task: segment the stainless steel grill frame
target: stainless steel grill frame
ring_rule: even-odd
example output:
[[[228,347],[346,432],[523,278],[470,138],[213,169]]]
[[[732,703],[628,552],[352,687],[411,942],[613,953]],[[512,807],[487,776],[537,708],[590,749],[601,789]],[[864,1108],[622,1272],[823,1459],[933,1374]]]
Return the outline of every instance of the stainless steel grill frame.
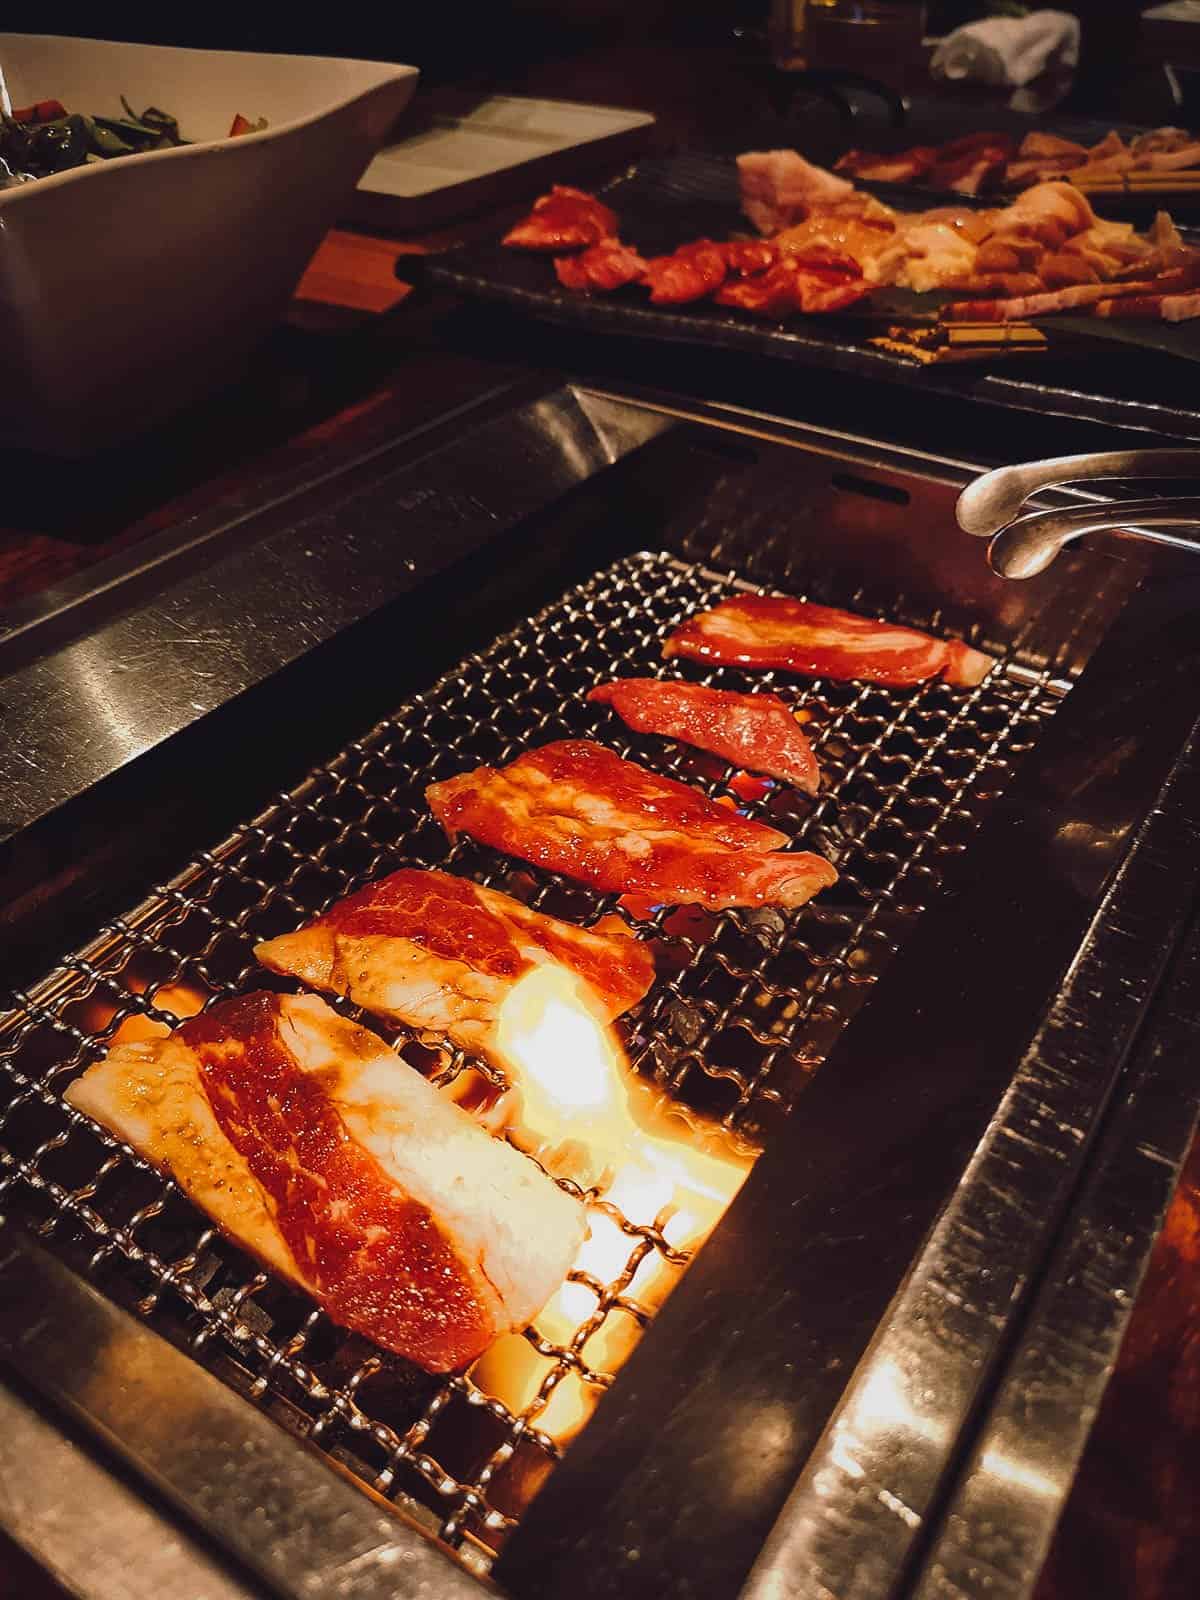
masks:
[[[583,922],[609,907],[601,898],[464,842],[449,851],[420,800],[424,784],[482,760],[505,760],[532,742],[586,732],[652,766],[736,799],[726,770],[682,748],[629,735],[608,713],[584,705],[581,692],[604,676],[656,670],[661,634],[684,613],[734,586],[805,588],[812,555],[794,571],[795,530],[762,538],[762,508],[730,530],[727,522],[672,530],[672,552],[629,556],[462,664],[166,885],[23,995],[0,1027],[0,1071],[13,1086],[0,1117],[0,1208],[46,1239],[67,1262],[274,1417],[453,1544],[472,1570],[483,1574],[556,1454],[537,1421],[552,1388],[569,1374],[600,1393],[612,1378],[588,1366],[585,1342],[603,1317],[649,1320],[629,1285],[648,1252],[683,1267],[661,1230],[621,1223],[631,1242],[627,1268],[608,1284],[592,1284],[597,1310],[566,1347],[528,1336],[548,1365],[533,1403],[515,1415],[464,1378],[430,1380],[335,1329],[302,1297],[280,1286],[216,1236],[169,1185],[59,1102],[57,1089],[131,1016],[173,1023],[169,990],[181,982],[212,996],[274,981],[253,966],[250,944],[294,925],[367,878],[406,862],[447,865]],[[1075,616],[1060,606],[1049,626],[1037,606],[1013,616],[951,593],[949,626],[976,610],[983,644],[1007,651],[1005,668],[970,694],[933,685],[914,693],[818,683],[802,692],[829,785],[815,804],[778,788],[750,806],[836,859],[843,880],[827,898],[786,918],[772,912],[653,920],[668,970],[625,1027],[635,1066],[736,1137],[771,1142],[795,1100],[933,899],[944,871],[956,876],[970,838],[1050,719],[1121,595]],[[843,575],[864,567],[862,549],[837,555],[820,596],[944,628],[935,579],[860,590]],[[399,1038],[398,1047],[447,1081],[469,1063]],[[592,396],[610,439],[620,437],[620,409]],[[905,469],[868,462],[869,481],[887,488]],[[737,560],[751,584],[704,561]],[[1101,600],[1108,568],[1084,565]],[[708,678],[735,687],[740,675],[724,671]],[[526,1593],[528,1565],[513,1580]]]
[[[661,911],[652,929],[674,970],[627,1023],[633,1062],[678,1097],[753,1138],[791,1105],[937,885],[939,859],[962,853],[976,810],[1030,744],[1066,688],[1046,674],[1002,670],[970,693],[931,683],[915,693],[822,681],[800,689],[826,779],[816,804],[781,786],[749,804],[728,787],[733,772],[684,748],[636,735],[582,698],[588,685],[615,675],[654,673],[665,633],[690,612],[748,584],[668,555],[638,554],[617,564],[454,670],[186,870],[32,988],[0,1026],[0,1068],[12,1086],[0,1117],[0,1205],[63,1245],[106,1283],[119,1271],[121,1298],[220,1369],[262,1405],[279,1399],[306,1437],[350,1460],[374,1490],[432,1510],[441,1539],[489,1550],[515,1523],[504,1481],[559,1455],[537,1418],[568,1372],[600,1392],[613,1378],[588,1364],[586,1342],[610,1315],[646,1325],[652,1313],[628,1291],[647,1253],[678,1269],[687,1261],[657,1227],[631,1223],[601,1197],[592,1200],[629,1235],[629,1260],[611,1283],[584,1280],[597,1304],[567,1346],[527,1333],[548,1366],[534,1401],[517,1416],[462,1375],[437,1384],[416,1380],[402,1422],[392,1394],[377,1411],[372,1394],[394,1362],[343,1334],[226,1243],[137,1157],[58,1100],[63,1086],[106,1048],[115,1031],[132,1016],[176,1026],[171,989],[218,997],[275,982],[253,962],[252,943],[310,917],[365,881],[402,864],[442,865],[586,922],[612,906],[602,898],[463,841],[449,849],[422,802],[423,786],[484,761],[504,762],[537,741],[591,733],[633,758],[734,800],[837,858],[841,879],[832,895],[789,916],[773,910],[700,918],[684,933]],[[470,1421],[474,1458],[467,1470],[440,1457],[437,1440]],[[472,1064],[456,1051],[431,1064],[419,1041],[402,1038],[445,1083]],[[748,676],[725,668],[705,680],[746,687]]]

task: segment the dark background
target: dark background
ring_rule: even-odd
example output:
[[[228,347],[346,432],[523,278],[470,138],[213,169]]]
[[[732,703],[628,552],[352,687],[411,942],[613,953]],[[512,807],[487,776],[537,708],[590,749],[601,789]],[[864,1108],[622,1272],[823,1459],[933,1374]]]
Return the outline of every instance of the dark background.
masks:
[[[216,0],[192,8],[138,3],[98,9],[79,0],[64,0],[50,8],[35,0],[27,0],[5,9],[5,27],[10,30],[118,38],[168,44],[362,57],[411,62],[440,77],[458,76],[529,55],[571,50],[625,35],[645,36],[666,29],[683,35],[766,22],[767,0],[540,0],[396,0],[383,4],[316,4],[289,7]]]
[[[195,8],[137,3],[98,8],[79,0],[62,0],[49,9],[42,0],[20,0],[5,9],[4,26],[9,30],[106,37],[184,45],[356,56],[414,62],[434,81],[503,71],[512,63],[547,58],[620,39],[717,37],[736,28],[765,28],[769,0],[391,0],[391,4],[267,5],[211,0]],[[1121,81],[1130,71],[1141,0],[1080,0],[1060,6],[1079,15],[1084,24],[1085,79],[1102,84]],[[927,9],[929,32],[938,33],[989,10],[983,0],[932,0]]]

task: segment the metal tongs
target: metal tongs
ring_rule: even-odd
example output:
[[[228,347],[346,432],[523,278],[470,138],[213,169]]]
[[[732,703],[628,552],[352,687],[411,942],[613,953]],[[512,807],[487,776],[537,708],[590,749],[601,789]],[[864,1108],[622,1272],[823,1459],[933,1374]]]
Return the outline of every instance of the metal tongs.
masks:
[[[991,540],[987,556],[994,572],[1009,579],[1026,579],[1044,571],[1068,543],[1091,533],[1110,533],[1200,554],[1200,498],[1167,498],[1118,501],[1096,499],[1093,505],[1022,512],[1028,497],[1046,489],[1095,479],[1184,478],[1200,481],[1200,448],[1182,448],[1088,453],[1002,467],[981,475],[962,492],[957,503],[957,521],[966,534]]]

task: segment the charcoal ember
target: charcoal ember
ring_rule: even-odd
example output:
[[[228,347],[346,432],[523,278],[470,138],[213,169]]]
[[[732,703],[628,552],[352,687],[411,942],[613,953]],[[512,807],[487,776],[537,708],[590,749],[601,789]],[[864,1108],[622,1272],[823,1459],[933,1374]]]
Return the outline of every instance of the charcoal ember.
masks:
[[[236,1300],[236,1291],[229,1286],[217,1291],[212,1297],[212,1303],[219,1310],[231,1311],[241,1327],[247,1330],[251,1336],[268,1336],[275,1324],[272,1316],[250,1296]]]
[[[862,822],[851,815],[844,817],[828,818],[810,827],[805,840],[805,847],[825,857],[837,865],[853,850],[862,828]]]
[[[634,1064],[641,1075],[649,1077],[660,1083],[670,1081],[680,1069],[681,1063],[686,1063],[691,1053],[691,1047],[684,1045],[676,1046],[663,1036],[654,1039],[645,1052]]]
[[[782,945],[787,935],[787,921],[783,912],[774,907],[761,907],[749,911],[744,918],[746,930],[754,941],[766,951],[775,951]]]
[[[197,1290],[205,1290],[223,1265],[222,1259],[214,1249],[207,1248],[198,1254],[195,1264],[186,1272],[187,1282]]]
[[[339,1371],[345,1372],[344,1385],[352,1390],[357,1404],[378,1421],[402,1429],[410,1425],[410,1419],[425,1408],[444,1384],[444,1378],[424,1372],[412,1363],[374,1346],[358,1347],[351,1352]],[[353,1370],[349,1370],[350,1363],[356,1356],[359,1360]]]
[[[665,1012],[665,1021],[672,1035],[686,1046],[692,1046],[698,1041],[705,1027],[705,1017],[703,1011],[693,1003],[683,998],[677,998],[668,1005]]]

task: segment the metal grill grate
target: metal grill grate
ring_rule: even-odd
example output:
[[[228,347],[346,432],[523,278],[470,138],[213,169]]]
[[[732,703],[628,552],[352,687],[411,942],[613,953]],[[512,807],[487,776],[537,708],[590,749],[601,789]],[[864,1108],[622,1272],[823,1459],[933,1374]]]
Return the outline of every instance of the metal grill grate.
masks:
[[[423,786],[481,761],[502,762],[541,740],[590,733],[642,762],[736,800],[837,861],[841,882],[819,902],[793,913],[680,911],[653,919],[661,979],[624,1026],[635,1066],[734,1136],[759,1143],[787,1111],[934,891],[946,861],[964,849],[979,813],[1055,707],[1065,687],[1010,666],[970,693],[933,684],[914,692],[827,683],[788,687],[808,713],[826,782],[816,802],[776,785],[748,802],[720,762],[666,742],[634,736],[583,693],[603,678],[656,671],[662,634],[691,610],[745,584],[660,553],[627,558],[465,662],[172,881],[40,982],[0,1024],[0,1207],[46,1234],[79,1267],[287,1425],[320,1444],[382,1492],[402,1501],[482,1568],[552,1468],[563,1438],[584,1418],[687,1259],[671,1241],[668,1214],[637,1227],[604,1199],[592,1199],[593,1224],[623,1242],[609,1277],[574,1273],[579,1322],[572,1338],[553,1341],[533,1329],[468,1375],[433,1379],[345,1332],[215,1234],[172,1186],[60,1101],[60,1089],[113,1041],[193,1012],[207,997],[277,983],[254,965],[252,944],[292,927],[363,881],[404,863],[448,865],[556,914],[589,922],[609,904],[578,886],[530,870],[463,840],[450,850],[423,804]],[[449,1083],[470,1063],[398,1037],[404,1055]],[[704,681],[747,687],[743,674],[719,669]]]

